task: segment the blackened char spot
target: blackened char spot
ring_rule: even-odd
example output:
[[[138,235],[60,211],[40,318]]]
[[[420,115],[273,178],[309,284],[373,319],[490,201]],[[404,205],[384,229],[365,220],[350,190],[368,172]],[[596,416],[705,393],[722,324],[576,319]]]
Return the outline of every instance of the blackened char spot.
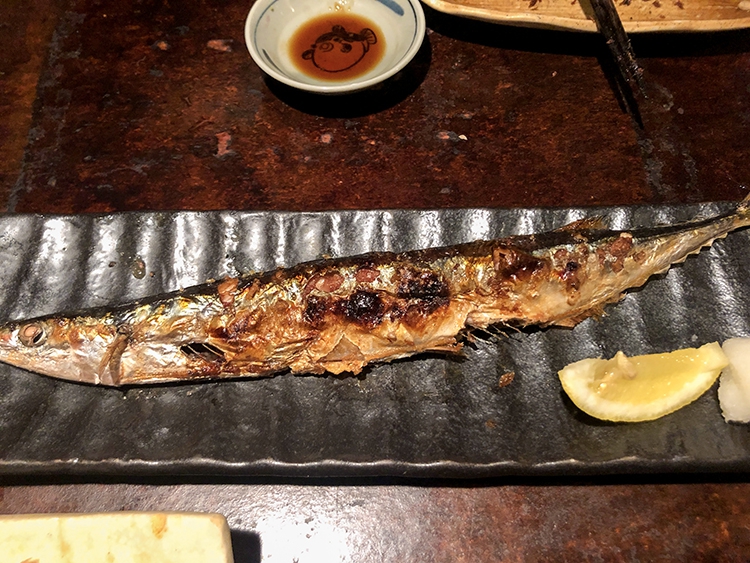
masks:
[[[385,310],[385,306],[381,298],[376,292],[360,290],[353,293],[346,302],[345,313],[346,318],[352,322],[365,326],[373,327],[377,325],[382,321]]]
[[[578,262],[572,260],[567,262],[567,263],[561,274],[561,278],[566,282],[569,289],[572,290],[578,290],[580,287],[580,281],[578,273],[580,266]]]
[[[397,294],[400,298],[410,299],[431,300],[437,298],[444,298],[448,296],[449,292],[447,284],[436,274],[430,271],[420,271],[414,272],[408,270],[402,273],[402,279],[398,285]]]
[[[326,312],[330,306],[328,302],[328,299],[315,296],[308,296],[304,314],[304,319],[314,326],[318,326],[323,322]]]

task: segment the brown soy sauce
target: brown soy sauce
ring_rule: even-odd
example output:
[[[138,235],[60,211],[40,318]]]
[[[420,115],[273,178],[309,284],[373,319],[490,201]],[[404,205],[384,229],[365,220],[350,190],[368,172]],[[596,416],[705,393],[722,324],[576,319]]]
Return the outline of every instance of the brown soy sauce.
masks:
[[[384,39],[381,31],[373,22],[361,16],[349,13],[331,13],[309,20],[294,33],[290,42],[290,57],[301,71],[313,78],[330,81],[342,81],[362,76],[376,66],[381,59],[385,51]]]

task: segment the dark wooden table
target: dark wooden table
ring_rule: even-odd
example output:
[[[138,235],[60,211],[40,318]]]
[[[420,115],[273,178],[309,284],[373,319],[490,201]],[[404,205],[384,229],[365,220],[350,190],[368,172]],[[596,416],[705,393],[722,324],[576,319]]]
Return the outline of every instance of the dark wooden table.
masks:
[[[750,32],[634,37],[634,46],[645,69],[651,97],[641,105],[643,128],[626,115],[612,88],[606,50],[597,36],[505,27],[455,19],[427,10],[428,34],[422,50],[406,70],[380,88],[340,99],[299,94],[263,78],[243,47],[242,23],[250,3],[209,0],[178,3],[154,0],[8,0],[0,6],[0,206],[7,212],[62,213],[203,209],[307,210],[393,208],[560,206],[734,200],[746,196],[750,174]],[[679,475],[437,482],[383,480],[150,480],[5,477],[0,483],[0,513],[179,509],[223,512],[233,528],[237,561],[750,561],[750,485],[743,475]]]

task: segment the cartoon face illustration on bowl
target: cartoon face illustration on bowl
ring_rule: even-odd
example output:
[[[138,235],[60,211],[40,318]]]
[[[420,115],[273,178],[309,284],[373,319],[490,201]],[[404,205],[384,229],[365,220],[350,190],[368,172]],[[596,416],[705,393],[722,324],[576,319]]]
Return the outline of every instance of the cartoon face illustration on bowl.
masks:
[[[377,43],[377,36],[370,28],[364,28],[358,33],[348,32],[342,25],[334,25],[331,31],[321,34],[310,48],[302,53],[302,59],[311,60],[316,67],[324,71],[333,73],[343,71],[352,68],[360,62],[373,44]]]

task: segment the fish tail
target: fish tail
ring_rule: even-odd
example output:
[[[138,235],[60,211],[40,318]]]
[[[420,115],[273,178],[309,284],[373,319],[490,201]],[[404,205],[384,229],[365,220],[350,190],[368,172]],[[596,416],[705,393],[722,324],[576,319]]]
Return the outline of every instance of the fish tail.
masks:
[[[711,245],[714,240],[726,237],[729,233],[742,228],[750,226],[750,194],[737,203],[734,210],[723,214],[717,217],[713,220],[709,219],[702,223],[695,232],[702,232],[703,241],[696,245],[694,252],[698,252],[703,247]],[[701,241],[700,235],[695,242]]]
[[[738,220],[741,224],[750,224],[750,193],[745,198],[738,203],[736,211],[736,215]]]

